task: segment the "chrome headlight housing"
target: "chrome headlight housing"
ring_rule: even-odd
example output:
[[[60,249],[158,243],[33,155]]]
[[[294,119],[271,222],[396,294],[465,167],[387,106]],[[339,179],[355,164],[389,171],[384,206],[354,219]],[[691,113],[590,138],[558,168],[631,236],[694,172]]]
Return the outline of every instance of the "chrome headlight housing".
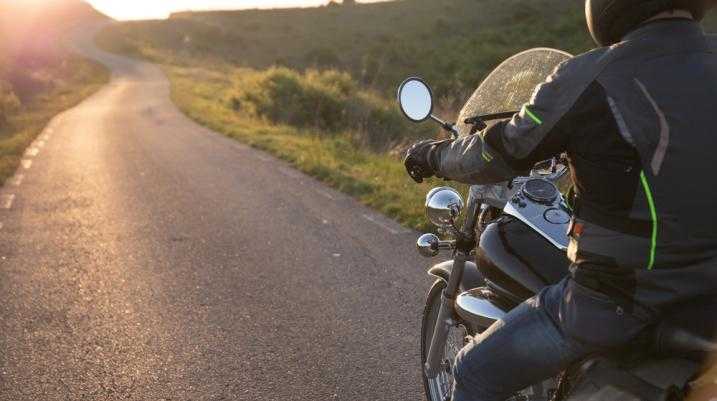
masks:
[[[453,227],[456,220],[460,215],[464,207],[464,202],[459,192],[452,188],[448,187],[439,187],[431,190],[426,197],[426,214],[431,223],[442,228]]]

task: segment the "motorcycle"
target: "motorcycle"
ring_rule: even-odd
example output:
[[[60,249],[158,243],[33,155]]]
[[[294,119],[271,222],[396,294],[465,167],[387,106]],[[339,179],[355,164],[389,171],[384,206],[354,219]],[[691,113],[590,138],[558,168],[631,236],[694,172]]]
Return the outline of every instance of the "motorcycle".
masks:
[[[521,303],[538,293],[542,288],[558,282],[568,274],[569,263],[566,253],[569,242],[568,229],[573,214],[560,189],[569,178],[569,168],[565,159],[555,158],[535,166],[529,175],[504,182],[470,186],[466,202],[457,190],[447,187],[435,188],[428,193],[425,204],[427,217],[449,239],[442,239],[434,234],[424,234],[417,241],[418,252],[425,257],[437,257],[441,251],[451,251],[454,259],[432,266],[427,273],[436,279],[428,294],[422,322],[421,347],[423,380],[427,399],[431,401],[449,401],[453,382],[452,369],[455,356],[471,337],[481,333]],[[689,391],[694,394],[707,391],[705,386],[714,386],[717,381],[694,379],[703,372],[705,355],[717,351],[717,345],[703,336],[704,320],[683,312],[697,308],[678,308],[674,318],[668,318],[625,349],[584,360],[557,376],[516,393],[510,400],[521,401],[635,400],[646,401],[683,400]],[[491,121],[511,118],[530,98],[535,87],[546,79],[560,63],[571,58],[570,54],[553,49],[539,48],[519,53],[502,63],[483,81],[460,112],[457,124],[446,122],[433,114],[433,99],[431,88],[420,78],[408,78],[399,87],[398,100],[402,111],[409,120],[417,123],[431,120],[437,123],[454,138],[478,133]]]

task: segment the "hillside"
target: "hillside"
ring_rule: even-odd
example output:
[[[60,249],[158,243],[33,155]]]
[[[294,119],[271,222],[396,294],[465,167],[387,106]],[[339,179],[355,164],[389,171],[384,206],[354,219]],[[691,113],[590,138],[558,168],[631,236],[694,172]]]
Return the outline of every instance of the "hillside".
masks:
[[[579,54],[593,45],[585,27],[582,0],[407,0],[346,6],[334,5],[308,9],[263,10],[176,13],[169,20],[128,22],[112,26],[100,35],[97,43],[111,51],[145,58],[164,65],[172,84],[174,100],[185,113],[204,125],[284,158],[295,165],[413,227],[424,225],[420,201],[429,184],[413,185],[401,167],[400,156],[411,141],[436,135],[436,127],[428,122],[417,126],[404,121],[393,99],[396,87],[406,76],[421,75],[435,88],[438,114],[451,119],[484,76],[505,58],[527,48],[548,46]]]
[[[62,43],[64,35],[77,24],[100,21],[107,18],[80,0],[57,0],[44,3],[8,2],[0,3],[0,184],[13,173],[22,153],[51,117],[76,103],[91,93],[108,79],[106,71],[100,66],[68,53]]]
[[[408,0],[395,2],[324,7],[311,9],[265,10],[188,13],[178,13],[166,21],[125,23],[109,34],[124,52],[133,52],[161,60],[183,65],[226,63],[237,66],[264,68],[271,65],[282,65],[294,68],[335,68],[348,71],[363,84],[384,91],[392,91],[396,83],[409,74],[419,74],[432,82],[440,94],[464,94],[495,64],[511,54],[528,47],[541,46],[559,47],[572,52],[582,51],[591,45],[582,18],[582,5],[581,1],[549,0]],[[119,45],[118,36],[126,38]]]
[[[58,42],[62,35],[72,26],[83,22],[104,20],[108,18],[99,13],[86,3],[79,0],[49,0],[45,2],[38,2],[12,1],[0,2],[0,56],[6,61],[19,57],[25,57],[29,54],[36,56],[43,54],[55,55],[59,50]]]
[[[11,86],[16,96],[23,100],[27,100],[52,86],[52,70],[61,66],[69,56],[61,43],[64,35],[76,24],[108,19],[80,0],[55,0],[44,2],[0,2],[0,79]]]

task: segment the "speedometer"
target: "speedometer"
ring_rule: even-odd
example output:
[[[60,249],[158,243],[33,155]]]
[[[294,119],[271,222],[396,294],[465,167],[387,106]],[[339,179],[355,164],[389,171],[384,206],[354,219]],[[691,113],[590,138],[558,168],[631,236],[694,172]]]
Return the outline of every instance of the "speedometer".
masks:
[[[558,195],[559,192],[556,186],[547,180],[535,178],[537,179],[531,179],[525,182],[522,191],[525,196],[534,201],[542,203],[550,203],[554,201]]]

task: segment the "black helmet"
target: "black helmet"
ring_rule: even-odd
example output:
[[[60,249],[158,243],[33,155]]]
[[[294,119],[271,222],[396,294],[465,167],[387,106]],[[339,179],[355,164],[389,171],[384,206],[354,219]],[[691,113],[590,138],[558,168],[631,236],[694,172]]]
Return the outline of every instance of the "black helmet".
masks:
[[[704,18],[709,0],[586,0],[586,15],[589,30],[595,41],[602,46],[608,46],[619,42],[624,36],[643,22],[659,13],[669,10],[682,9],[690,11],[697,20]]]

